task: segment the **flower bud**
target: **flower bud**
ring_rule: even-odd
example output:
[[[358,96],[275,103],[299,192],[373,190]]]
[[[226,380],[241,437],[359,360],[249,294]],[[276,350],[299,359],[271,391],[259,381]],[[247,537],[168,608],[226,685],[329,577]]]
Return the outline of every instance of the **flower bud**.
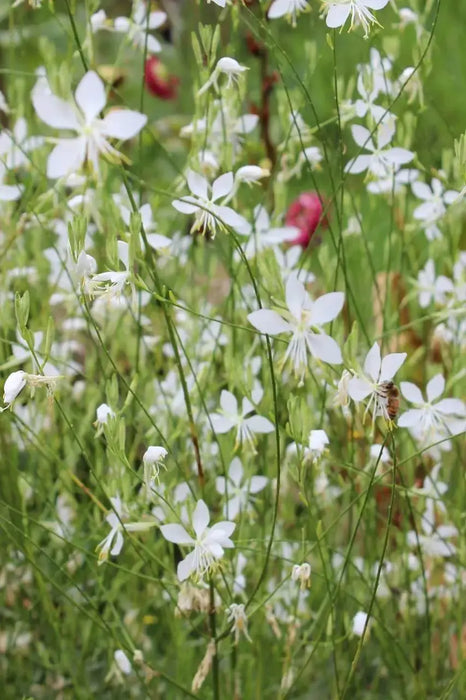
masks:
[[[5,382],[4,387],[4,403],[11,404],[16,398],[22,390],[26,384],[27,375],[24,371],[20,370],[9,375]]]

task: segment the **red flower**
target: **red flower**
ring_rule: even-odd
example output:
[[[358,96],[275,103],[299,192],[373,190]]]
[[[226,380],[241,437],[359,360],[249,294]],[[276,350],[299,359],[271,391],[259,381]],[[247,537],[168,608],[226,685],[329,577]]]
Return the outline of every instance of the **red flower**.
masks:
[[[306,248],[318,226],[326,227],[328,224],[327,218],[323,215],[323,206],[322,201],[315,192],[304,192],[297,199],[293,201],[288,210],[286,217],[286,224],[297,227],[301,232],[294,240],[289,243],[292,245],[299,245]]]
[[[179,78],[169,74],[164,64],[155,56],[151,56],[146,60],[145,69],[145,83],[146,87],[151,94],[162,99],[167,100],[175,99],[177,96],[177,87],[179,83]]]

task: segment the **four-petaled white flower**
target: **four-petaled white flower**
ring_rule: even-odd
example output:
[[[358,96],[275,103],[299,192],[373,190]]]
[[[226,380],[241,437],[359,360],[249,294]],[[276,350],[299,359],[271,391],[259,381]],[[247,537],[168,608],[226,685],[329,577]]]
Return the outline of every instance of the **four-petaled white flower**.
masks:
[[[303,381],[307,366],[307,353],[325,362],[332,364],[340,364],[342,360],[341,350],[335,340],[323,332],[322,325],[333,321],[342,309],[345,295],[341,292],[334,292],[326,294],[313,301],[296,275],[290,275],[286,284],[286,302],[288,309],[278,311],[266,309],[260,309],[248,315],[249,322],[262,333],[273,335],[284,333],[292,333],[292,337],[283,359],[283,365],[289,359],[293,366],[295,374]]]
[[[187,182],[192,195],[185,196],[181,199],[177,199],[172,202],[172,206],[180,212],[186,214],[195,214],[195,220],[190,232],[199,231],[215,236],[217,227],[224,230],[229,226],[239,233],[245,235],[250,232],[251,226],[243,217],[235,212],[231,207],[215,204],[216,201],[227,196],[232,190],[234,186],[233,172],[226,173],[215,179],[211,187],[204,177],[189,169],[187,173]]]
[[[428,383],[426,388],[427,400],[424,399],[420,390],[416,385],[410,382],[401,382],[400,388],[404,398],[417,407],[404,412],[399,418],[397,423],[401,427],[407,427],[415,438],[424,444],[433,443],[465,429],[466,425],[466,406],[462,400],[455,398],[448,398],[435,401],[443,394],[445,387],[445,378],[440,374],[436,374]],[[451,444],[447,441],[439,447],[447,450]]]
[[[165,23],[167,16],[165,12],[157,11],[149,12],[149,17],[146,3],[141,0],[134,0],[131,18],[122,16],[115,18],[114,25],[114,30],[118,32],[126,34],[129,41],[143,50],[147,47],[148,53],[156,53],[160,52],[162,48],[158,40],[153,36],[148,34],[148,30],[153,30],[158,28]]]
[[[389,0],[324,0],[328,8],[326,22],[327,26],[331,28],[336,28],[343,27],[349,17],[351,17],[350,30],[356,24],[361,24],[364,30],[364,36],[368,36],[370,25],[373,23],[379,24],[371,10],[377,10],[382,9],[388,4]]]
[[[356,402],[360,402],[369,397],[365,412],[371,411],[374,421],[376,416],[381,415],[388,421],[389,417],[387,410],[388,406],[387,389],[386,384],[390,382],[407,357],[407,353],[390,353],[381,360],[380,347],[376,341],[365,358],[363,374],[354,376],[348,383],[347,389],[350,397]]]
[[[46,78],[41,76],[32,91],[32,99],[35,110],[40,119],[52,128],[75,131],[79,135],[75,138],[61,138],[49,156],[47,163],[47,176],[53,179],[59,178],[79,170],[86,160],[91,163],[96,173],[99,173],[99,157],[102,155],[113,161],[119,162],[123,156],[108,143],[108,138],[123,140],[131,139],[143,128],[147,121],[147,116],[136,111],[125,109],[112,109],[102,120],[99,116],[106,104],[106,96],[104,84],[95,71],[88,71],[78,84],[75,94],[75,101],[66,101],[53,94]]]
[[[345,167],[345,172],[355,174],[360,173],[366,170],[375,177],[381,178],[389,176],[396,172],[400,167],[413,159],[414,153],[406,149],[398,147],[385,148],[391,141],[395,132],[395,128],[394,123],[389,121],[381,123],[377,129],[377,147],[375,144],[368,129],[360,125],[352,125],[352,134],[357,145],[369,151],[371,155],[365,154],[359,155],[349,161]]]
[[[291,19],[292,25],[296,27],[296,18],[299,13],[309,9],[308,0],[273,0],[273,1],[268,10],[267,15],[268,19],[274,19],[286,16]]]
[[[246,510],[250,500],[250,496],[258,493],[264,489],[268,482],[267,477],[254,475],[250,479],[243,481],[244,472],[243,467],[239,458],[235,457],[232,461],[229,468],[227,478],[221,476],[216,478],[216,486],[217,492],[228,497],[224,505],[224,515],[228,518],[235,519],[241,511]]]
[[[177,574],[179,581],[183,581],[193,574],[197,579],[201,579],[212,571],[223,556],[225,548],[233,548],[234,544],[230,538],[236,526],[232,521],[222,521],[208,528],[210,518],[209,511],[205,503],[202,499],[197,502],[192,518],[192,525],[195,535],[194,539],[181,524],[168,524],[160,527],[163,537],[168,541],[183,546],[192,546],[193,550],[182,561],[178,563]]]
[[[437,178],[433,178],[430,186],[425,183],[418,181],[412,183],[412,190],[416,197],[424,201],[423,203],[417,206],[413,213],[413,217],[417,220],[423,222],[428,240],[433,240],[442,236],[438,228],[437,223],[445,214],[448,206],[459,198],[459,192],[452,190],[445,191],[441,181]]]
[[[235,396],[230,392],[226,390],[222,390],[220,397],[220,413],[214,413],[209,415],[215,432],[223,434],[229,432],[232,428],[236,428],[236,447],[240,445],[244,442],[248,442],[253,448],[254,444],[254,435],[257,433],[265,434],[274,431],[274,426],[267,418],[257,415],[249,416],[255,409],[253,405],[247,397],[243,397],[241,409],[239,409],[238,402]]]

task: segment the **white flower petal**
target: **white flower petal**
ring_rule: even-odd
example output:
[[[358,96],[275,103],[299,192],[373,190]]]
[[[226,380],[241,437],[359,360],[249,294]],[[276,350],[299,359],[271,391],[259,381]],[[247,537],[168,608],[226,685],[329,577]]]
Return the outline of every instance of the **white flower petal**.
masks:
[[[450,415],[465,416],[465,404],[460,399],[450,398],[440,400],[435,406],[436,411],[446,415]]]
[[[214,432],[216,433],[223,434],[227,432],[232,428],[234,424],[232,420],[228,417],[218,413],[210,414],[210,418]]]
[[[98,116],[105,106],[106,102],[106,97],[104,85],[102,81],[95,71],[88,71],[81,80],[78,85],[75,94],[75,98],[78,105],[82,111],[85,117],[86,123],[89,124]]]
[[[196,507],[194,511],[192,520],[193,528],[198,538],[203,534],[208,525],[210,520],[210,516],[208,508],[204,501],[201,498],[197,503]]]
[[[125,140],[135,137],[145,125],[147,121],[147,116],[136,111],[124,109],[113,109],[105,117],[102,122],[101,130],[103,134],[120,140]]]
[[[360,155],[350,160],[346,165],[344,171],[351,174],[358,174],[368,169],[372,162],[371,156],[365,155]]]
[[[380,348],[377,342],[375,342],[372,347],[369,351],[366,357],[364,365],[364,370],[365,374],[369,376],[374,382],[377,382],[379,378],[379,374],[381,366],[381,361]]]
[[[64,139],[58,142],[58,143],[48,157],[47,166],[47,178],[56,179],[77,171],[82,167],[86,153],[86,142],[84,137],[80,137],[73,139]]]
[[[340,312],[343,306],[345,297],[344,293],[340,292],[333,292],[321,296],[312,304],[311,323],[318,326],[332,321]]]
[[[243,475],[243,467],[241,461],[237,456],[232,461],[229,468],[228,472],[228,476],[231,481],[235,486],[239,487],[241,483]]]
[[[402,414],[398,419],[397,423],[399,427],[408,427],[408,428],[417,426],[421,421],[424,414],[423,410],[419,409],[410,409]]]
[[[223,206],[215,206],[215,213],[221,221],[231,227],[238,233],[242,235],[248,235],[251,231],[252,228],[249,222],[242,216],[236,213],[231,207]]]
[[[291,273],[286,284],[286,303],[288,308],[295,318],[299,321],[301,320],[302,310],[307,306],[309,306],[309,297],[302,282],[298,279],[296,273]]]
[[[196,196],[205,201],[209,200],[208,193],[208,182],[204,177],[197,173],[191,170],[188,170],[186,175],[188,186],[192,194]]]
[[[178,524],[167,524],[160,527],[163,537],[168,541],[176,544],[187,545],[191,545],[195,543],[193,539],[182,525]]]
[[[247,315],[248,321],[258,330],[262,333],[265,333],[271,335],[276,335],[285,332],[290,332],[292,329],[289,323],[284,320],[278,313],[272,310],[261,309]]]
[[[343,361],[340,348],[334,339],[323,333],[318,335],[316,334],[306,333],[306,340],[311,353],[316,357],[329,364],[341,364]]]
[[[432,403],[436,399],[444,392],[445,386],[445,380],[441,373],[437,373],[428,383],[426,389],[427,398],[429,403]]]
[[[174,200],[171,205],[178,211],[184,214],[188,214],[189,215],[194,213],[199,210],[199,206],[190,202],[181,200]]]
[[[380,379],[381,382],[391,380],[404,362],[407,356],[407,353],[391,353],[384,357],[381,364]]]
[[[357,377],[353,377],[348,383],[348,394],[354,401],[359,402],[363,400],[372,392],[372,388],[370,384],[365,380],[361,378]]]
[[[37,91],[33,90],[32,97],[33,105],[37,114],[42,121],[52,128],[63,129],[68,129],[78,131],[80,127],[77,113],[72,103],[66,101],[52,94],[48,94],[39,90]]]
[[[238,403],[236,397],[232,393],[227,390],[222,390],[220,397],[220,405],[224,413],[231,415],[238,415]]]
[[[401,392],[404,398],[408,401],[415,404],[423,404],[424,400],[421,392],[419,388],[414,384],[410,382],[400,382],[400,388]]]
[[[353,125],[351,128],[352,135],[354,140],[358,146],[367,150],[374,151],[374,145],[372,140],[370,131],[366,128],[360,125]]]
[[[257,433],[269,433],[274,431],[274,426],[272,422],[266,418],[261,416],[255,415],[245,420],[245,424],[250,428],[252,432]]]
[[[233,172],[227,172],[217,178],[214,182],[212,186],[212,201],[216,201],[216,200],[229,194],[233,188],[234,182]]]
[[[192,551],[187,555],[185,559],[178,563],[177,570],[177,576],[179,581],[181,582],[187,579],[195,569],[195,551]]]
[[[326,19],[326,23],[328,27],[333,28],[337,28],[343,26],[347,20],[350,14],[350,4],[348,3],[344,5],[336,4],[330,5]]]
[[[261,476],[252,476],[249,486],[249,491],[251,494],[255,494],[263,490],[266,486],[268,482],[267,477]]]

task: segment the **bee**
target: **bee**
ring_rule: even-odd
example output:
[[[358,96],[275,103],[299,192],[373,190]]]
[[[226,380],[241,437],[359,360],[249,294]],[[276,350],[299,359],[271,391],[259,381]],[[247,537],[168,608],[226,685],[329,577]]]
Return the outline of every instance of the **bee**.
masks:
[[[379,395],[386,400],[386,409],[388,417],[392,422],[395,419],[398,413],[400,404],[399,391],[396,385],[391,381],[383,381],[379,387]]]

